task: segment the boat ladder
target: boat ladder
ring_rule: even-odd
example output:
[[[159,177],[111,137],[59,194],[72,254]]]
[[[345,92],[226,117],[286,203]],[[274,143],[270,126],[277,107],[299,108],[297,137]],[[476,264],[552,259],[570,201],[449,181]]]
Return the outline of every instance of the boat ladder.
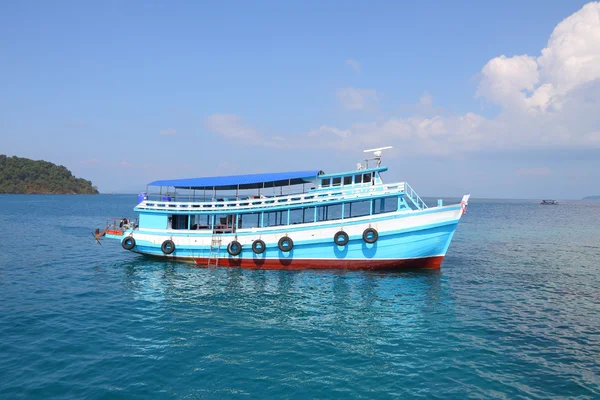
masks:
[[[220,234],[213,234],[211,241],[210,252],[208,260],[207,266],[212,266],[210,265],[218,266],[220,249],[222,240],[222,238]]]
[[[412,188],[408,183],[404,182],[405,188],[405,192],[407,196],[416,207],[417,209],[422,210],[428,208],[426,204],[420,197]]]

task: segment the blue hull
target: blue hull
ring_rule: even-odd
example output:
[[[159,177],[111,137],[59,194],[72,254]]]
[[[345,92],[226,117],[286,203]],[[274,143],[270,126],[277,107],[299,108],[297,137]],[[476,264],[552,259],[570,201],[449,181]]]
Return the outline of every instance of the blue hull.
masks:
[[[302,241],[294,239],[293,249],[287,252],[281,251],[276,243],[268,244],[266,250],[261,254],[255,254],[250,245],[244,245],[240,254],[235,257],[227,253],[227,244],[235,239],[234,235],[223,235],[222,244],[217,254],[206,246],[177,246],[172,254],[166,256],[162,251],[160,245],[141,240],[137,241],[133,251],[143,254],[191,262],[201,265],[218,265],[254,268],[279,268],[283,267],[304,268],[393,268],[397,265],[415,267],[438,268],[448,248],[457,226],[458,220],[431,227],[404,232],[394,232],[380,233],[378,240],[372,244],[366,243],[361,236],[351,238],[345,246],[334,244],[333,239],[317,241],[310,240]],[[238,234],[238,241],[244,236]]]

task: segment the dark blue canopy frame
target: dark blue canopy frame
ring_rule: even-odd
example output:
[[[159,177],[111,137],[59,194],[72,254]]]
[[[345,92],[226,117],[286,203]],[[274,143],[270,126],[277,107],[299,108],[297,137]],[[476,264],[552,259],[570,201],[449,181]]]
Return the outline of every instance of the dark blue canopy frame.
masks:
[[[303,171],[241,175],[214,177],[192,178],[186,179],[164,180],[155,181],[148,184],[148,186],[161,186],[174,187],[180,189],[191,189],[195,190],[210,189],[220,189],[224,190],[239,189],[252,189],[276,187],[308,183],[314,182],[318,176],[324,173],[320,170]]]

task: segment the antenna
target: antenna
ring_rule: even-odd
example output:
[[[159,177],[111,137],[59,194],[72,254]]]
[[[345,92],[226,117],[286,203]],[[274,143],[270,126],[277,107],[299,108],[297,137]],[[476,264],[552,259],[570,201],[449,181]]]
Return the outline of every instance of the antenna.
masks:
[[[381,163],[381,155],[383,150],[391,149],[394,147],[390,146],[387,146],[383,147],[365,150],[362,152],[366,153],[373,152],[374,156],[374,158],[370,159],[365,159],[366,165],[367,169],[368,167],[368,161],[371,160],[376,160],[377,164],[377,167],[379,167]]]
[[[394,148],[391,146],[385,146],[387,147],[382,147],[373,149],[369,149],[362,151],[365,153],[371,152],[375,152],[385,150]]]

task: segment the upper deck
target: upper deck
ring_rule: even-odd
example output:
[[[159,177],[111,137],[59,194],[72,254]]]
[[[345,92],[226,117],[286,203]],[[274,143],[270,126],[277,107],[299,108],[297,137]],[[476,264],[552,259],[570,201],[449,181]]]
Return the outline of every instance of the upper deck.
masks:
[[[203,214],[224,213],[242,213],[269,210],[277,210],[302,207],[311,207],[316,205],[335,204],[366,199],[373,199],[382,197],[395,196],[401,197],[407,195],[417,209],[422,209],[427,207],[413,189],[405,182],[386,184],[382,182],[380,173],[386,171],[388,167],[379,167],[335,174],[320,174],[315,179],[314,185],[305,191],[304,183],[301,191],[283,194],[283,188],[290,189],[292,185],[279,186],[282,191],[278,194],[264,194],[267,190],[278,186],[258,187],[258,193],[252,194],[236,192],[233,196],[217,196],[217,187],[212,187],[212,196],[208,198],[195,194],[196,189],[192,188],[192,193],[181,193],[174,192],[168,196],[159,194],[157,199],[151,199],[143,201],[136,207],[136,211]],[[228,177],[227,187],[231,188],[231,177]],[[157,181],[163,183],[169,181]]]
[[[359,163],[356,170],[330,174],[326,174],[320,170],[313,170],[289,172],[212,177],[154,181],[147,186],[160,187],[160,192],[148,195],[144,193],[140,195],[140,202],[135,209],[140,212],[156,212],[205,214],[258,212],[326,205],[392,196],[396,196],[401,200],[405,195],[417,209],[428,208],[422,200],[406,182],[384,184],[380,175],[389,168],[380,165],[381,159],[381,151],[387,148],[367,150],[365,152],[374,151],[375,158],[365,160],[365,166]],[[377,166],[373,168],[368,167],[369,160],[377,160]]]

